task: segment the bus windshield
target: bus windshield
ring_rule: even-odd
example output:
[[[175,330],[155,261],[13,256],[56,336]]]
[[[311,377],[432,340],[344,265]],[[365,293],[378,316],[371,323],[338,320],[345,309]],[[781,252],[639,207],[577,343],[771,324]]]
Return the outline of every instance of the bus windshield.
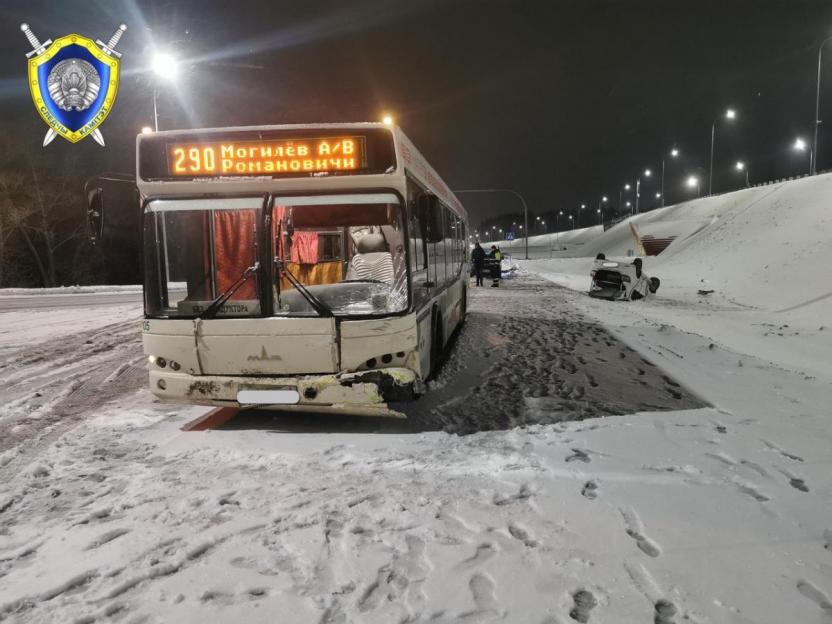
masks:
[[[225,198],[196,200],[157,200],[149,203],[145,215],[144,229],[145,263],[145,300],[147,313],[152,316],[179,317],[195,317],[205,314],[215,299],[232,290],[233,294],[212,314],[219,317],[236,317],[257,316],[261,315],[261,305],[257,293],[262,271],[249,269],[257,266],[257,243],[264,198]]]
[[[268,270],[257,263],[260,255],[263,198],[223,198],[151,201],[146,208],[144,221],[146,314],[157,317],[259,317],[265,308],[258,293],[269,292],[275,316],[357,316],[395,314],[408,309],[407,262],[400,201],[396,195],[389,193],[274,198],[270,208],[271,250],[275,264]],[[263,280],[270,280],[270,287],[263,289]]]
[[[317,315],[311,297],[337,316],[379,315],[403,312],[408,305],[407,262],[400,202],[396,195],[387,193],[324,196],[276,197],[272,207],[272,235],[274,246],[276,272],[272,291],[275,315]]]

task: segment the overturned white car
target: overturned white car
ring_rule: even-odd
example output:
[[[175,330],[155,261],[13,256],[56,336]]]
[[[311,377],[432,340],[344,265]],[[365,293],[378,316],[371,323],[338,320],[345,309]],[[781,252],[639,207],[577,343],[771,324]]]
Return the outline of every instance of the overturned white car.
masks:
[[[591,297],[613,300],[635,300],[644,298],[658,290],[660,283],[658,278],[646,276],[642,269],[642,260],[638,257],[631,263],[625,263],[606,259],[604,254],[598,254],[592,268],[591,275],[591,284],[589,293]]]

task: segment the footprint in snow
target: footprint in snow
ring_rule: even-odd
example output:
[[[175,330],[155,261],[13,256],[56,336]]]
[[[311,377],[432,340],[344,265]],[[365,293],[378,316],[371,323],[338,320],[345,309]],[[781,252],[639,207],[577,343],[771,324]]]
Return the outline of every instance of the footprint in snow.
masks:
[[[808,580],[800,579],[796,584],[797,589],[802,595],[818,605],[823,615],[822,623],[832,622],[832,600],[820,589]]]
[[[767,478],[770,477],[769,473],[761,466],[755,462],[748,460],[743,459],[740,463],[745,466],[753,470],[759,474],[759,475]]]
[[[529,484],[523,484],[517,493],[508,496],[504,496],[496,492],[493,498],[494,505],[501,506],[510,504],[516,501],[530,499],[535,492]]]
[[[770,449],[775,451],[787,458],[795,461],[802,462],[805,460],[801,457],[787,451],[786,451],[774,443],[767,440],[763,439],[763,443]]]
[[[654,624],[675,624],[675,617],[678,612],[678,610],[674,603],[664,599],[660,599],[654,604],[655,611]]]
[[[530,534],[529,531],[522,526],[511,521],[508,526],[508,530],[511,536],[524,543],[524,545],[530,548],[536,547],[538,543]]]
[[[634,510],[620,508],[619,510],[623,517],[625,524],[625,530],[628,535],[635,540],[638,548],[650,557],[658,557],[661,553],[661,549],[657,542],[648,537],[645,532],[644,526],[639,516]]]
[[[469,582],[469,586],[475,605],[479,611],[497,611],[499,606],[496,594],[496,585],[494,581],[488,574],[481,572],[477,572],[471,578]]]
[[[583,487],[581,493],[584,497],[590,500],[593,500],[597,498],[597,494],[598,486],[595,481],[587,481]]]
[[[483,543],[478,546],[474,555],[457,564],[456,569],[463,569],[476,567],[491,559],[497,552],[496,545],[491,543]]]
[[[705,455],[722,463],[727,466],[732,467],[736,466],[738,463],[735,459],[725,453],[721,452],[713,453],[709,452],[704,454]]]
[[[771,499],[768,495],[762,492],[754,485],[747,482],[736,480],[735,482],[740,492],[750,496],[759,502],[767,502]]]
[[[832,530],[827,529],[823,531],[824,547],[827,550],[832,551]]]
[[[592,592],[581,588],[572,595],[574,604],[572,609],[569,614],[570,618],[582,624],[585,624],[589,622],[591,610],[597,605],[597,601]]]
[[[565,462],[580,461],[586,463],[590,463],[591,459],[588,454],[588,452],[577,448],[572,448],[573,454],[565,458]]]

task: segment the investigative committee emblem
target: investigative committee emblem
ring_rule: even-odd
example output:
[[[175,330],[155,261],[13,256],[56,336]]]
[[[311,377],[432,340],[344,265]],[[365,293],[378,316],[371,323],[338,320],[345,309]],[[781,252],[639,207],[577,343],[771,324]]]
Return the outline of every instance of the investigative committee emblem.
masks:
[[[99,145],[104,146],[104,139],[98,127],[106,119],[114,104],[119,84],[120,54],[115,49],[127,27],[122,23],[106,44],[100,40],[95,41],[77,34],[70,34],[52,41],[40,42],[25,22],[20,27],[34,49],[27,54],[29,87],[37,111],[49,127],[43,142],[45,147],[59,134],[74,144],[90,134]]]

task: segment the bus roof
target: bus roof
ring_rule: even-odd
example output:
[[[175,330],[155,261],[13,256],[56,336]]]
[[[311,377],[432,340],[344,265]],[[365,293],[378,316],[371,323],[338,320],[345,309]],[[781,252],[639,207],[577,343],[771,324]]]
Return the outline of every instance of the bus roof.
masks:
[[[405,175],[409,175],[439,198],[462,217],[468,218],[464,207],[447,185],[399,127],[376,122],[330,123],[245,126],[164,131],[137,135],[137,184],[142,197],[150,197],[206,194],[303,192],[313,187],[318,190],[382,188],[391,184],[391,177],[395,180],[394,187],[403,188]],[[385,130],[392,134],[396,160],[395,169],[379,173],[348,175],[324,175],[289,177],[251,176],[225,176],[173,179],[142,179],[141,168],[143,143],[150,141],[158,144],[159,140],[180,141],[221,141],[224,135],[253,135],[278,131],[359,131],[369,129],[377,132]]]

